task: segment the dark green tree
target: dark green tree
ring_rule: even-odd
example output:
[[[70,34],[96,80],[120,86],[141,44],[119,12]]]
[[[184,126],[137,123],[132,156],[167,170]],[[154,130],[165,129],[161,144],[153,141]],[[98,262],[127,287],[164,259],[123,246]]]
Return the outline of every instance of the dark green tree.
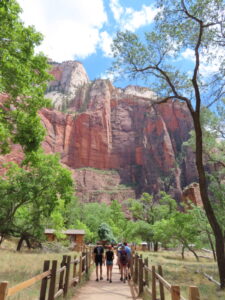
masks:
[[[153,225],[157,221],[170,218],[171,215],[175,212],[177,208],[177,204],[175,200],[171,198],[172,197],[164,192],[160,192],[161,198],[156,201],[152,196],[147,193],[143,193],[140,199],[130,199],[130,206],[129,208],[132,214],[133,218],[137,221],[141,221],[136,228],[134,228],[133,232],[141,232],[143,228],[147,228],[149,229],[149,233],[145,233],[148,237],[147,241],[154,241],[154,250],[157,251],[158,249],[158,239],[155,238],[153,231],[149,225]],[[144,226],[144,223],[146,223],[145,227]]]
[[[113,235],[112,231],[110,227],[107,223],[101,223],[98,229],[98,235],[100,239],[100,240],[105,241],[112,243],[116,242],[115,241],[115,239]]]
[[[151,83],[156,87],[156,91],[159,97],[159,101],[156,105],[163,102],[174,100],[178,100],[186,103],[192,117],[195,131],[196,163],[199,179],[200,191],[206,214],[215,236],[217,259],[221,288],[225,288],[225,259],[224,232],[217,217],[210,201],[205,168],[203,157],[203,135],[201,123],[201,111],[202,103],[208,101],[207,105],[209,106],[219,101],[224,97],[225,77],[225,62],[224,47],[225,43],[224,20],[224,15],[225,5],[223,0],[193,0],[189,1],[181,0],[159,0],[157,4],[158,11],[152,31],[145,34],[145,40],[130,32],[119,32],[113,46],[114,54],[116,59],[114,67],[120,70],[125,74],[127,73],[133,78],[139,77],[143,78],[152,79]],[[193,52],[193,63],[189,70],[185,70],[181,65],[172,63],[177,59],[181,57],[185,50]],[[205,63],[215,63],[217,58],[219,61],[219,67],[203,78],[202,66],[203,68]]]
[[[35,31],[34,27],[30,26],[26,27],[21,20],[19,16],[21,9],[15,0],[1,0],[0,3],[0,92],[0,153],[4,154],[10,151],[10,144],[17,143],[21,145],[25,153],[37,150],[45,135],[45,131],[41,123],[40,118],[37,113],[41,108],[49,106],[50,102],[43,97],[47,86],[47,82],[51,77],[47,71],[48,69],[47,58],[42,54],[35,54],[35,47],[41,43],[42,39],[42,35]]]
[[[21,168],[15,164],[11,164],[3,179],[0,182],[0,204],[1,208],[0,215],[0,234],[3,238],[7,234],[20,235],[21,238],[28,237],[26,238],[33,237],[38,239],[43,236],[46,219],[50,217],[55,208],[59,205],[60,200],[66,204],[73,200],[74,196],[74,186],[70,171],[62,167],[57,156],[55,155],[48,155],[38,152],[29,164],[27,168]]]

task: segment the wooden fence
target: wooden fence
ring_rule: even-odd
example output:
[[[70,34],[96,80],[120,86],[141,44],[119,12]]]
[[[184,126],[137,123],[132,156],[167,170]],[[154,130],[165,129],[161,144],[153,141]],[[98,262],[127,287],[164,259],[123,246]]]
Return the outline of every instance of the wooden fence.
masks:
[[[51,263],[49,260],[44,261],[43,271],[44,272],[13,287],[9,288],[9,282],[6,281],[0,282],[0,300],[5,300],[9,297],[31,286],[41,280],[41,286],[40,291],[39,300],[53,300],[57,298],[62,295],[66,297],[69,288],[76,285],[82,281],[82,278],[88,275],[92,262],[92,254],[91,249],[84,252],[82,252],[78,258],[73,258],[73,259],[69,256],[64,255],[61,263],[59,269],[57,266],[57,260],[53,260]]]
[[[187,299],[182,296],[180,292],[180,287],[177,285],[173,285],[167,282],[163,277],[163,271],[161,266],[158,266],[158,273],[155,266],[150,267],[148,263],[148,259],[143,259],[141,255],[136,254],[133,258],[133,262],[131,265],[131,271],[133,280],[138,289],[138,292],[140,296],[144,293],[147,295],[146,299],[157,300],[165,300],[165,289],[169,290],[170,299],[173,300],[187,300]],[[188,300],[196,300],[200,300],[200,297],[198,289],[196,286],[189,286],[189,296]]]

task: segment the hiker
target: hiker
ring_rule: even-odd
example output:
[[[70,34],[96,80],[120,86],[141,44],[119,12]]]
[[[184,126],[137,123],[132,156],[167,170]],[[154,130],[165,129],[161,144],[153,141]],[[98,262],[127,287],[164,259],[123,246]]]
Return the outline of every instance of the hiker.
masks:
[[[104,262],[104,249],[100,242],[97,242],[97,246],[94,248],[93,253],[93,259],[96,265],[96,281],[99,281],[98,270],[99,265],[100,267],[100,280],[103,280],[102,273],[102,265]]]
[[[108,246],[108,250],[106,252],[106,260],[107,276],[107,282],[108,280],[111,284],[112,282],[112,273],[113,263],[114,257],[114,253],[112,249],[112,245]]]
[[[128,258],[127,268],[128,274],[128,278],[130,281],[131,277],[131,271],[130,271],[132,260],[132,253],[131,249],[128,245],[127,242],[124,242],[125,250],[127,254]]]
[[[117,264],[119,268],[120,271],[120,269],[119,255],[119,251],[121,251],[122,243],[118,243],[116,252],[117,258]]]
[[[122,245],[121,250],[118,251],[119,258],[119,262],[120,266],[121,276],[120,280],[124,282],[125,284],[127,277],[127,271],[128,257],[127,253],[125,249],[125,247],[126,246]]]

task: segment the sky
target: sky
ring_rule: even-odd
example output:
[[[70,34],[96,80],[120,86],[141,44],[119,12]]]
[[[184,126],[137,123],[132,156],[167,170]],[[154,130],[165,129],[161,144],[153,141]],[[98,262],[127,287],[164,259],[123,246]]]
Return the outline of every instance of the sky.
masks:
[[[146,31],[153,21],[156,11],[153,7],[153,1],[149,0],[54,0],[17,0],[23,10],[21,18],[26,25],[34,25],[37,31],[41,32],[44,36],[43,44],[37,50],[42,51],[54,61],[59,62],[70,60],[78,60],[83,64],[91,81],[97,78],[108,78],[107,70],[111,67],[112,60],[111,43],[118,30],[128,30],[135,32],[142,30]],[[122,87],[130,83],[118,80],[117,85]]]
[[[26,25],[34,25],[37,31],[41,32],[44,37],[43,44],[37,49],[43,52],[54,61],[59,62],[70,60],[79,60],[84,66],[90,79],[105,78],[113,79],[107,73],[112,63],[111,43],[117,31],[129,30],[138,34],[149,29],[153,21],[156,11],[153,6],[154,0],[17,0],[24,11],[20,16]],[[190,49],[185,49],[176,63],[188,66],[192,64],[194,60],[194,52]],[[121,80],[114,81],[114,85],[122,87],[131,84],[140,84],[140,82]],[[218,67],[215,61],[213,65],[203,64],[202,70],[205,74],[214,70]]]

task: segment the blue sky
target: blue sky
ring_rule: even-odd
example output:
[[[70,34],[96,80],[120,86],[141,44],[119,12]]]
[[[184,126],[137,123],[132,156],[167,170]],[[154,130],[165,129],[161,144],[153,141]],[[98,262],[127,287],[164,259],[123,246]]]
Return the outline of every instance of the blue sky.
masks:
[[[41,47],[37,50],[43,51],[47,56],[55,61],[60,62],[68,60],[78,60],[82,62],[91,80],[98,78],[107,78],[107,69],[111,66],[112,56],[110,45],[114,36],[118,30],[129,30],[136,32],[143,30],[147,30],[151,24],[155,15],[156,11],[153,7],[153,1],[125,0],[28,0],[18,0],[19,3],[23,10],[21,18],[27,25],[34,25],[44,36],[44,40]],[[131,83],[119,80],[114,84],[123,87]],[[139,82],[131,82],[135,85]]]
[[[98,78],[108,78],[107,71],[110,67],[112,62],[112,55],[110,46],[117,31],[129,30],[136,33],[146,31],[150,28],[156,13],[153,0],[52,0],[17,0],[22,7],[23,11],[21,18],[26,25],[34,25],[44,36],[44,41],[38,50],[43,51],[47,56],[55,61],[60,62],[68,60],[77,60],[82,62],[91,80]],[[177,65],[181,64],[187,69],[193,65],[194,57],[194,53],[192,49],[185,49],[176,62]],[[213,64],[208,65],[207,61],[203,61],[202,72],[206,74],[215,70],[219,62],[214,60]],[[133,84],[144,85],[144,83],[135,81],[125,81],[124,79],[115,81],[113,85],[124,87],[129,84]]]

